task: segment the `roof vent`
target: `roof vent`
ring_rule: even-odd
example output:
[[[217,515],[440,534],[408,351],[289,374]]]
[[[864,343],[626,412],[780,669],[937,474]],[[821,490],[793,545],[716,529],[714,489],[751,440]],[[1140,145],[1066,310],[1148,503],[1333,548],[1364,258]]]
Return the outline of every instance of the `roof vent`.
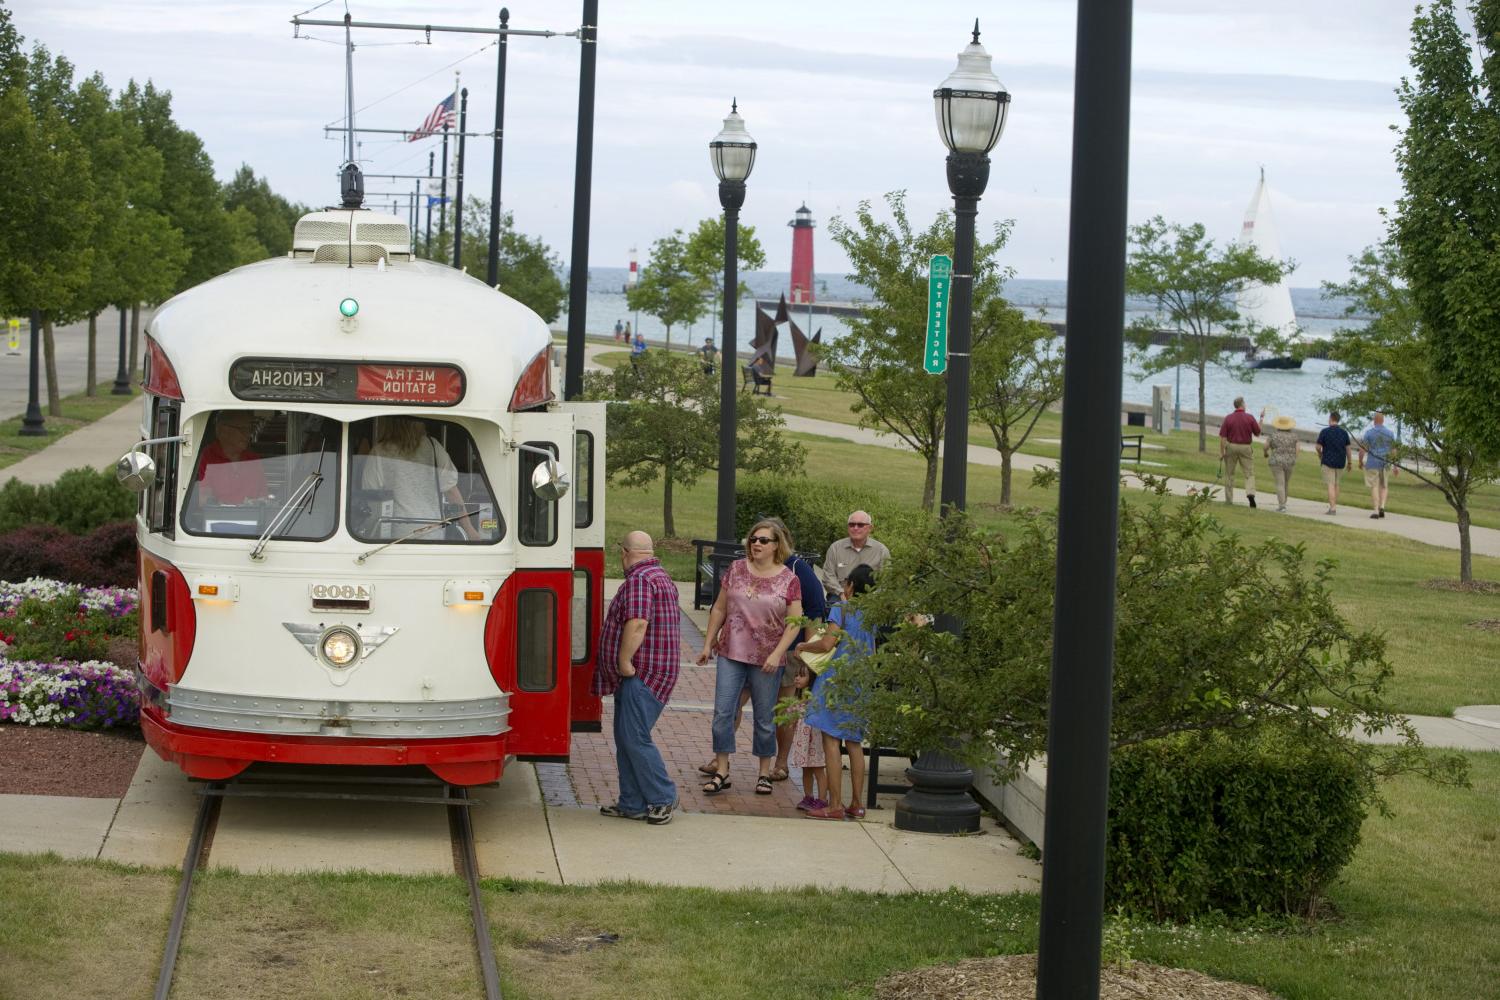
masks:
[[[383,259],[389,264],[412,259],[410,227],[397,216],[360,210],[329,210],[310,213],[299,220],[294,231],[292,258],[297,259],[311,259],[315,262],[334,262],[346,264],[371,264]]]

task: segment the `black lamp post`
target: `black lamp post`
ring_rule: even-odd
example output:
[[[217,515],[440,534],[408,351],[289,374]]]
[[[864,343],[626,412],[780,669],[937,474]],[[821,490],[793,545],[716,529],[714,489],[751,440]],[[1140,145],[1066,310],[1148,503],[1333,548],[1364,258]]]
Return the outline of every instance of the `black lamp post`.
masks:
[[[17,433],[21,436],[43,436],[47,433],[39,403],[39,377],[41,316],[39,310],[32,310],[30,316],[30,351],[28,375],[28,402],[21,427]]]
[[[117,395],[126,395],[130,393],[129,378],[127,367],[127,308],[123,305],[118,307],[119,315],[119,340],[117,373],[110,393]]]
[[[753,169],[757,145],[747,131],[734,101],[721,131],[709,144],[712,166],[719,180],[719,195],[725,218],[724,300],[721,348],[721,399],[718,486],[717,539],[723,543],[735,540],[735,483],[737,412],[737,345],[736,341],[737,271],[737,231],[739,210],[744,203],[747,179]]]
[[[991,69],[991,57],[980,44],[977,19],[971,43],[959,54],[956,70],[933,93],[938,130],[949,151],[946,176],[954,199],[956,227],[948,337],[947,386],[940,507],[943,516],[965,509],[975,225],[978,201],[987,184],[990,164],[988,154],[1003,132],[1011,98]],[[980,826],[980,806],[967,794],[974,772],[943,751],[924,751],[906,772],[913,785],[896,807],[895,826],[905,830],[941,833],[975,832]],[[953,616],[943,616],[937,625],[956,632],[962,626]]]

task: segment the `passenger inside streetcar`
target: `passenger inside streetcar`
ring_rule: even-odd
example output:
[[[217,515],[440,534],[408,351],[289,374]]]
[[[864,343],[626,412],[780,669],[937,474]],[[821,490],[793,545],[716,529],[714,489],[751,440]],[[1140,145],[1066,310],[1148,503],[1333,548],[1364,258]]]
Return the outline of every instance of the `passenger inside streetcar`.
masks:
[[[195,478],[205,503],[221,505],[240,505],[251,499],[266,498],[268,490],[261,462],[262,456],[253,450],[254,418],[249,411],[223,411],[215,421],[214,440],[203,449]]]
[[[355,449],[355,480],[363,493],[362,516],[350,520],[356,537],[385,540],[409,536],[413,542],[469,541],[490,542],[500,538],[499,519],[469,434],[457,424],[404,416],[389,416],[374,419],[374,445],[366,456]],[[362,421],[351,426],[351,441],[368,430]],[[450,444],[462,456],[465,468],[461,471],[450,452]],[[418,529],[432,525],[442,525],[426,532]]]

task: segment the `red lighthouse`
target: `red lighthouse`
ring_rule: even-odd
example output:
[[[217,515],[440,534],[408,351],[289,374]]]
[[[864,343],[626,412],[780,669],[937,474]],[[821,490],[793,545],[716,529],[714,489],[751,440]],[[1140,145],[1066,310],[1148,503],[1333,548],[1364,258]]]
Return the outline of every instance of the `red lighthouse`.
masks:
[[[814,301],[813,282],[813,223],[810,211],[804,203],[794,214],[794,219],[787,224],[794,230],[793,235],[791,266],[791,284],[789,301],[794,304],[809,304]]]

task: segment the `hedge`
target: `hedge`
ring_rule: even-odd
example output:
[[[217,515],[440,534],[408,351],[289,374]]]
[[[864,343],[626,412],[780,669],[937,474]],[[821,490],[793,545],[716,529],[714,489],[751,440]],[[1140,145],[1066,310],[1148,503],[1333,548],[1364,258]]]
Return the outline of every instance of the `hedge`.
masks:
[[[736,525],[739,538],[745,537],[754,523],[763,516],[778,516],[785,522],[793,537],[797,551],[820,557],[834,541],[847,537],[847,515],[854,510],[864,510],[871,514],[874,526],[872,534],[888,546],[905,533],[908,525],[927,516],[921,510],[890,503],[881,498],[852,488],[795,477],[752,475],[739,478],[736,485]]]
[[[100,471],[89,468],[75,468],[62,473],[54,484],[37,486],[24,483],[13,477],[0,488],[0,534],[36,524],[53,524],[75,535],[91,532],[106,524],[134,517],[139,498],[118,483],[112,471]]]
[[[1159,920],[1183,920],[1216,912],[1232,918],[1262,913],[1313,916],[1328,885],[1353,856],[1371,792],[1356,760],[1333,747],[1274,732],[1252,737],[1241,734],[1191,735],[1120,748],[1113,756],[1110,776],[1106,894],[1109,907]]]
[[[120,521],[104,525],[85,535],[74,535],[61,527],[50,524],[31,525],[0,536],[0,580],[19,581],[37,577],[44,577],[78,585],[129,587],[137,583],[137,548],[135,522]]]

